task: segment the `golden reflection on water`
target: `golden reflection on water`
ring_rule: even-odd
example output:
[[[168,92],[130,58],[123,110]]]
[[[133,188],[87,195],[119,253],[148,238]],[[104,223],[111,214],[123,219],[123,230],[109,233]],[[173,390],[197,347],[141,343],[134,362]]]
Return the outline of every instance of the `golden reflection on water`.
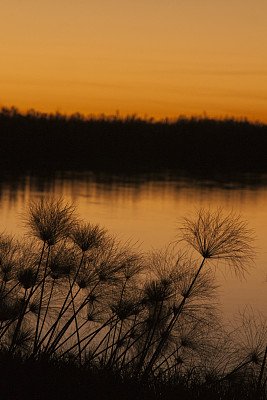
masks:
[[[229,316],[248,305],[266,315],[267,295],[267,245],[266,241],[267,233],[267,189],[263,187],[244,187],[237,189],[231,187],[205,186],[183,179],[179,181],[149,181],[145,180],[137,182],[98,182],[86,175],[73,179],[36,180],[26,177],[21,183],[14,185],[8,183],[2,184],[0,198],[0,231],[11,232],[19,236],[24,235],[23,225],[21,220],[21,216],[29,200],[47,196],[61,196],[66,200],[75,204],[80,217],[88,221],[101,224],[123,241],[131,239],[133,243],[139,242],[143,250],[158,249],[174,240],[181,219],[201,207],[217,208],[222,207],[225,212],[232,211],[239,213],[249,222],[249,226],[255,230],[257,253],[255,260],[255,266],[244,281],[239,279],[219,268],[216,273],[220,284],[219,290],[221,307],[225,314]]]

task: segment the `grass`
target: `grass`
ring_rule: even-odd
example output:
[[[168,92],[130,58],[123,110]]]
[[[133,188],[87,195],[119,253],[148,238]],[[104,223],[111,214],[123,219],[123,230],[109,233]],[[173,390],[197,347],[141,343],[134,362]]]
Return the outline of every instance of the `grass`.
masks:
[[[2,234],[0,240],[0,375],[2,392],[7,397],[18,398],[27,394],[33,398],[88,398],[94,393],[94,398],[165,399],[206,399],[210,398],[233,399],[239,394],[245,399],[263,399],[266,392],[266,349],[267,321],[244,313],[238,326],[231,330],[223,328],[216,307],[216,287],[212,264],[223,262],[236,273],[243,275],[253,259],[253,235],[241,218],[233,214],[225,215],[220,211],[201,210],[191,219],[185,219],[176,242],[165,249],[144,254],[132,243],[120,243],[103,228],[79,220],[73,207],[62,200],[49,199],[29,204],[28,211],[24,218],[26,231],[24,242],[19,242],[10,235]]]

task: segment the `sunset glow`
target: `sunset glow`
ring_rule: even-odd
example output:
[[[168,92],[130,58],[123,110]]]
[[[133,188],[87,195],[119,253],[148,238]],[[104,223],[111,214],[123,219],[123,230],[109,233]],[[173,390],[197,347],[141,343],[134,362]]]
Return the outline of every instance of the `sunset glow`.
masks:
[[[251,121],[257,120],[267,123],[267,4],[266,0],[228,0],[222,1],[200,0],[135,0],[97,0],[34,0],[11,0],[1,3],[0,21],[1,49],[0,78],[0,106],[15,106],[24,111],[33,108],[42,112],[81,113],[86,115],[113,114],[117,112],[122,116],[134,113],[141,117],[169,118],[206,114],[211,117],[246,117]]]

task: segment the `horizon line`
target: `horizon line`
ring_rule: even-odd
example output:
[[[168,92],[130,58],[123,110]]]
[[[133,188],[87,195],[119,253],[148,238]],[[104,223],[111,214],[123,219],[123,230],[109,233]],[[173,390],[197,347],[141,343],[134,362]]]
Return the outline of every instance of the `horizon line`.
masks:
[[[131,114],[128,113],[123,116],[118,109],[112,114],[101,113],[97,114],[91,113],[85,114],[78,111],[70,113],[57,110],[53,111],[40,111],[32,107],[23,112],[17,107],[13,105],[9,107],[2,105],[0,107],[0,114],[6,114],[11,117],[18,115],[24,117],[31,116],[37,118],[46,118],[50,117],[66,119],[67,120],[74,119],[86,122],[92,120],[104,120],[108,122],[115,121],[125,121],[129,120],[134,121],[141,121],[149,123],[167,123],[172,124],[184,120],[189,121],[198,120],[196,121],[211,120],[221,122],[232,121],[242,123],[248,123],[254,125],[262,125],[266,127],[267,123],[260,120],[252,120],[245,116],[238,117],[226,115],[224,116],[210,116],[205,110],[200,114],[191,114],[190,116],[183,114],[178,114],[177,117],[168,117],[158,118],[144,114],[144,116],[139,116],[135,111]]]

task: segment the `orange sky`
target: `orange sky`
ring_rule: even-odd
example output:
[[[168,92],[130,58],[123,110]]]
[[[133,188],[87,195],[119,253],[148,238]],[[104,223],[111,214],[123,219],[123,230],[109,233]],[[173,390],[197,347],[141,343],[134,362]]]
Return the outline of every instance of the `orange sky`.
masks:
[[[22,111],[32,108],[46,112],[97,114],[104,113],[108,115],[115,114],[117,109],[122,116],[135,113],[142,117],[146,115],[158,118],[207,114],[213,117],[235,116],[267,122],[267,0],[261,0],[68,0],[9,0],[1,3],[0,12],[0,106],[16,106]]]

